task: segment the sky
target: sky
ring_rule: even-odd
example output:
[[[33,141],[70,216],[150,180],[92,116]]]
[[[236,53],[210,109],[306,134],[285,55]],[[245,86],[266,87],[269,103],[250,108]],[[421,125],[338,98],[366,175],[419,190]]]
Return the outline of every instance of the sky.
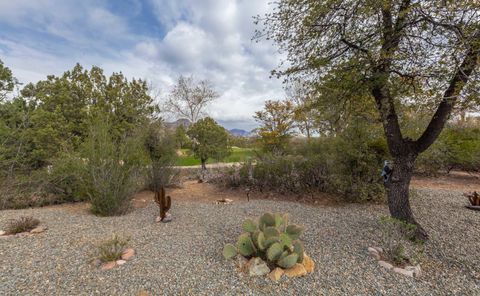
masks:
[[[106,74],[121,72],[130,78],[141,78],[150,81],[159,96],[165,98],[179,75],[193,75],[197,79],[209,79],[221,96],[209,107],[208,113],[227,128],[239,128],[250,130],[257,125],[252,117],[255,111],[261,110],[266,100],[281,99],[285,96],[280,79],[270,78],[270,72],[279,65],[281,56],[274,45],[266,41],[257,42],[252,40],[255,28],[252,16],[265,14],[272,8],[267,0],[53,0],[0,0],[0,57],[22,83],[35,82],[51,74],[60,75],[78,62],[89,69],[93,64],[104,69]]]

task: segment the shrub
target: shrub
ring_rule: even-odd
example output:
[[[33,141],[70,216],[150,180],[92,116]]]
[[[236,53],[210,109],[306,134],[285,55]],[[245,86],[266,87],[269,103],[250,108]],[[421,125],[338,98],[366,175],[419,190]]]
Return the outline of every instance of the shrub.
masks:
[[[31,217],[19,217],[21,218],[9,220],[6,225],[5,230],[6,234],[15,234],[24,232],[28,232],[36,227],[41,223],[38,219]]]
[[[230,244],[225,245],[223,252],[225,258],[230,259],[234,257],[238,254],[248,258],[253,257],[259,257],[266,261],[271,267],[276,266],[283,268],[289,268],[298,263],[302,263],[304,256],[304,249],[303,244],[299,239],[304,229],[294,224],[288,224],[288,215],[279,213],[273,214],[269,213],[265,213],[256,222],[251,219],[246,219],[243,224],[242,227],[245,232],[239,236],[236,245]]]
[[[422,241],[417,241],[415,237],[416,225],[412,224],[390,217],[382,216],[379,221],[381,230],[381,242],[384,250],[383,254],[387,257],[386,259],[400,266],[407,265],[415,265],[420,263],[424,249],[424,245]]]
[[[89,134],[81,149],[82,162],[84,162],[84,167],[80,171],[81,185],[91,204],[91,209],[93,213],[101,216],[107,216],[123,214],[129,209],[131,200],[134,194],[139,187],[138,180],[141,162],[140,161],[142,150],[139,146],[138,138],[132,137],[125,137],[119,141],[115,141],[110,132],[108,123],[102,122],[96,120],[92,126]]]
[[[123,253],[128,246],[129,238],[122,238],[116,235],[112,238],[100,244],[97,249],[97,253],[95,255],[95,259],[99,259],[102,262],[109,262],[119,260],[121,259]]]
[[[159,192],[161,188],[167,187],[172,184],[174,179],[178,174],[177,170],[173,167],[176,161],[175,140],[160,123],[152,123],[148,129],[144,141],[144,146],[147,152],[150,162],[147,171],[147,188],[155,192]]]
[[[449,172],[453,169],[457,169],[465,171],[480,171],[480,129],[475,127],[455,125],[446,128],[435,143],[426,151],[419,156],[416,165],[417,172],[429,175],[435,175],[442,171]]]
[[[381,199],[384,195],[384,189],[380,173],[383,160],[387,158],[386,145],[384,141],[374,138],[365,142],[347,135],[341,137],[317,139],[300,146],[294,151],[295,155],[277,156],[265,154],[254,162],[247,162],[238,168],[232,168],[218,181],[229,187],[247,186],[260,190],[271,190],[283,194],[293,193],[295,194],[312,193],[316,191],[333,193],[341,195],[350,201],[368,201]]]

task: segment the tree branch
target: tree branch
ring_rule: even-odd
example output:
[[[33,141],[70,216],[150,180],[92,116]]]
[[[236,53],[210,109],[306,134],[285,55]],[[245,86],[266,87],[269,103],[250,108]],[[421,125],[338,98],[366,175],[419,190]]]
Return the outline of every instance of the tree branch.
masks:
[[[436,140],[450,116],[456,102],[465,85],[468,81],[472,73],[478,65],[480,56],[480,29],[478,29],[473,38],[469,43],[469,48],[462,63],[455,73],[450,82],[448,87],[443,96],[443,98],[431,120],[425,131],[416,142],[416,149],[419,154],[424,151]]]

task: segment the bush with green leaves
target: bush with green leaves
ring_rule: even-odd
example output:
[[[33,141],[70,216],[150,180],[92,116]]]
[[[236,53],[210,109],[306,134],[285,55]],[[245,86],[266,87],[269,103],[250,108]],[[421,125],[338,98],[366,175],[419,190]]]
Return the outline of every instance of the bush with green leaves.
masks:
[[[175,148],[176,144],[175,138],[160,122],[156,122],[149,125],[147,129],[144,141],[144,146],[150,161],[146,172],[147,176],[147,180],[146,185],[148,189],[155,192],[159,192],[161,188],[165,188],[173,183],[174,178],[178,175],[178,171],[174,167],[177,157]]]
[[[253,162],[246,162],[238,168],[233,168],[225,173],[225,176],[218,181],[229,187],[245,186],[262,191],[272,191],[284,194],[312,194],[316,192],[325,192],[339,194],[349,201],[373,201],[382,199],[384,195],[384,186],[380,175],[383,161],[388,158],[385,142],[381,138],[370,136],[361,137],[352,132],[336,137],[315,139],[303,144],[297,144],[296,150],[292,151],[293,155],[276,156],[269,154],[264,154]]]
[[[97,119],[92,125],[88,136],[82,146],[80,152],[82,165],[79,173],[80,183],[91,205],[91,211],[95,214],[102,216],[108,216],[124,214],[130,207],[130,202],[135,192],[140,188],[141,170],[144,150],[138,137],[130,136],[126,136],[117,142],[110,132],[108,120],[101,121]]]
[[[450,126],[444,130],[437,141],[429,149],[419,156],[416,165],[417,172],[423,173],[429,175],[435,175],[442,171],[447,173],[454,169],[466,171],[480,171],[480,129],[476,126],[464,126],[457,124]]]
[[[383,258],[399,266],[410,265],[415,265],[419,264],[422,258],[424,250],[424,243],[415,239],[416,226],[417,226],[395,218],[384,216],[382,216],[379,221],[381,232],[381,243],[384,251],[383,254],[387,258]]]
[[[271,267],[277,266],[283,268],[289,268],[298,263],[302,263],[304,256],[304,248],[303,244],[299,239],[303,231],[302,227],[288,223],[288,214],[273,213],[265,213],[256,221],[247,218],[243,223],[242,227],[245,232],[240,235],[235,245],[231,244],[224,245],[223,256],[228,259],[234,258],[238,254],[247,258],[256,257],[262,258]]]

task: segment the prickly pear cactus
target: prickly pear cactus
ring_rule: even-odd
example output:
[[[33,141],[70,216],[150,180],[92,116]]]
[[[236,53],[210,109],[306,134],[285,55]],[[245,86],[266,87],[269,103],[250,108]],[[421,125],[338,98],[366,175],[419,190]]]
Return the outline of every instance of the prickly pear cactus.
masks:
[[[302,263],[304,256],[304,247],[302,243],[299,239],[304,229],[296,224],[288,224],[288,218],[287,214],[275,213],[265,213],[256,221],[247,218],[242,225],[242,229],[246,232],[240,235],[235,245],[231,244],[225,245],[223,252],[224,257],[228,259],[234,258],[238,254],[248,258],[253,257],[259,257],[266,261],[273,266],[278,266],[282,268],[289,268],[298,263]]]

